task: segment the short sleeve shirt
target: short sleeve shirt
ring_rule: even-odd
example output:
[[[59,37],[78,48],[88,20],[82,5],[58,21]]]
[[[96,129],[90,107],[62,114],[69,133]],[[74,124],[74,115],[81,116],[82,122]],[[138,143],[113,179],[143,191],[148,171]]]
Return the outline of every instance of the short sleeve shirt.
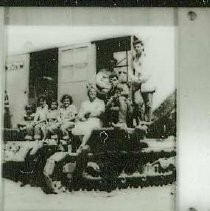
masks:
[[[62,107],[61,109],[60,107],[60,117],[62,120],[74,118],[76,116],[77,112],[76,106],[74,105],[70,105],[66,108]]]
[[[34,119],[38,121],[42,121],[47,119],[48,107],[47,105],[43,107],[37,107],[35,115],[35,118]]]

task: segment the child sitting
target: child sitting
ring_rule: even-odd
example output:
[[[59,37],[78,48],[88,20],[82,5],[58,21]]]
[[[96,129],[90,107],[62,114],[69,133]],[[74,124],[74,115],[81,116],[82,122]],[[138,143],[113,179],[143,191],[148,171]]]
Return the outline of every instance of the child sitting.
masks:
[[[40,96],[37,103],[39,106],[37,107],[35,115],[33,124],[34,128],[34,139],[37,143],[32,149],[30,152],[30,155],[35,155],[40,148],[42,148],[43,144],[42,140],[41,142],[41,138],[42,136],[44,140],[46,136],[46,124],[47,120],[48,106],[46,102],[46,100],[45,96]]]
[[[45,138],[49,136],[53,135],[53,138],[57,139],[57,135],[60,124],[60,120],[61,121],[59,112],[58,107],[58,103],[54,98],[51,102],[50,107],[47,114],[47,119],[46,132],[46,136]]]
[[[34,124],[33,122],[34,128],[34,139],[37,140],[41,140],[41,136],[46,137],[46,125],[48,109],[48,105],[47,105],[45,96],[40,96],[38,99],[38,107],[37,107],[34,119]]]

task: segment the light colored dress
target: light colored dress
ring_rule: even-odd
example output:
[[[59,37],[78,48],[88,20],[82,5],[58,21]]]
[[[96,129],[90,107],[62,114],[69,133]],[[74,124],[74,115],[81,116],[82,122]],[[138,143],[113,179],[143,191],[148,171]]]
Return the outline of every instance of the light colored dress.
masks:
[[[92,102],[89,100],[85,101],[81,104],[81,108],[79,113],[78,116],[80,119],[84,118],[84,121],[78,121],[75,126],[75,127],[72,132],[73,134],[78,135],[86,135],[92,132],[92,130],[97,129],[102,127],[102,122],[100,118],[100,115],[105,112],[105,106],[104,101],[101,100],[97,98]],[[89,115],[89,117],[85,117],[88,115]]]

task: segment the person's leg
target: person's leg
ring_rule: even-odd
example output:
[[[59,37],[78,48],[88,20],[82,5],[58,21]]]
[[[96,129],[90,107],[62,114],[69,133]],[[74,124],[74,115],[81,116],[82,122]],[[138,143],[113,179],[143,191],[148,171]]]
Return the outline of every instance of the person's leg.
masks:
[[[126,102],[126,98],[122,96],[120,96],[118,100],[119,104],[119,122],[122,123],[126,123],[127,115],[128,111],[128,107]]]
[[[98,129],[102,127],[102,123],[100,119],[96,118],[89,118],[86,122],[82,122],[84,123],[80,126],[82,126],[81,130],[82,128],[82,134],[84,135],[82,141],[81,147],[85,147],[85,146],[87,143],[91,135],[93,130],[96,129]]]
[[[34,127],[34,139],[36,140],[40,140],[41,138],[41,126],[42,125],[38,124]]]
[[[41,137],[42,129],[40,129],[44,126],[43,125],[42,123],[39,124],[34,127],[34,138],[36,142],[36,146],[35,144],[30,153],[30,155],[35,155],[40,148],[42,148],[43,144],[42,140],[41,142]]]
[[[33,138],[34,128],[31,124],[27,124],[29,125],[26,125],[26,132],[25,139],[28,140],[32,140]]]
[[[48,136],[52,137],[51,136],[55,137],[53,136],[57,136],[58,139],[58,132],[59,124],[57,123],[54,123],[50,124],[47,128],[47,130]]]
[[[87,130],[83,137],[82,141],[81,146],[85,146],[91,135],[92,131],[93,130],[89,130],[88,132]]]
[[[133,109],[132,101],[130,99],[126,99],[127,107],[127,116],[126,120],[128,128],[129,127],[133,127],[133,119],[134,115],[133,117],[134,111],[134,107]]]
[[[72,129],[75,125],[75,123],[73,122],[66,122],[62,124],[60,128],[64,139],[69,139],[69,135],[68,130]]]
[[[141,120],[142,122],[144,119],[144,102],[142,94],[140,89],[139,89],[135,91],[134,96],[134,105],[136,124],[139,125]]]
[[[153,96],[153,92],[143,92],[142,95],[144,101],[145,107],[145,116],[144,114],[145,118],[145,122],[146,121],[150,122],[152,119],[152,106]]]
[[[41,139],[45,140],[47,136],[48,130],[47,129],[47,125],[46,124],[42,124],[41,129],[42,134],[43,138]]]
[[[46,164],[44,168],[44,172],[43,172],[46,176],[50,176],[52,175],[54,171],[56,161],[57,162],[61,162],[67,155],[67,153],[65,152],[57,152],[54,154],[49,158],[47,160]]]

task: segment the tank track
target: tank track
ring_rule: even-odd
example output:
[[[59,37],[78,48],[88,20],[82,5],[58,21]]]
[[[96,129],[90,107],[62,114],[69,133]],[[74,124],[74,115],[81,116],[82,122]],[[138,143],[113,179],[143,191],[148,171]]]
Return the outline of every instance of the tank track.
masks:
[[[174,171],[169,174],[165,174],[154,176],[131,176],[127,175],[126,177],[122,176],[119,177],[115,179],[94,178],[90,176],[88,177],[76,180],[69,187],[68,184],[64,190],[63,188],[61,192],[65,192],[66,190],[73,191],[103,191],[110,192],[117,189],[119,190],[123,189],[134,188],[141,188],[157,186],[163,186],[167,185],[172,184],[176,181],[176,172]]]

